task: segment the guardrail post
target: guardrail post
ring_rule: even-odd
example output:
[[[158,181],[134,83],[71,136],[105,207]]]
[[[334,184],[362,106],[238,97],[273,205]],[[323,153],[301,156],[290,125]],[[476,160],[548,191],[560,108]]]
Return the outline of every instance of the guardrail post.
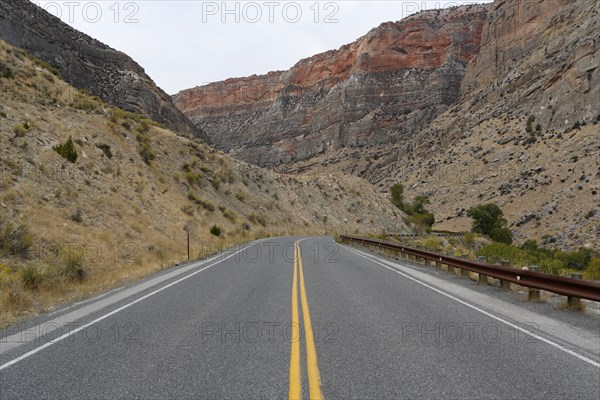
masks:
[[[482,285],[487,285],[488,283],[488,276],[481,273],[479,273],[478,276],[478,283]],[[480,256],[479,255],[478,260],[480,263],[485,263],[487,259],[485,256]]]
[[[581,305],[581,299],[576,297],[568,296],[567,301],[569,307],[578,309]],[[578,272],[571,274],[571,278],[576,279],[582,279],[582,274]]]
[[[540,301],[540,290],[536,288],[529,288],[528,291],[528,300],[531,301]],[[529,271],[539,272],[540,267],[538,266],[533,265],[529,267]]]
[[[510,289],[510,281],[500,280],[500,289],[502,290],[509,291]],[[500,265],[508,267],[509,265],[509,260],[502,259],[504,260],[500,260]]]

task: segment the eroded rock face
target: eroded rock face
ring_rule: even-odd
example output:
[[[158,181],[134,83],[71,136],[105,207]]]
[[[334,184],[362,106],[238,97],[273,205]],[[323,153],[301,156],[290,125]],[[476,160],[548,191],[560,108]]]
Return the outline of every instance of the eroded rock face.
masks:
[[[534,115],[542,127],[561,130],[570,129],[576,121],[593,121],[600,112],[600,3],[596,0],[496,0],[484,28],[480,53],[469,66],[463,85],[464,101],[471,109],[483,109],[482,105],[490,105],[490,111],[519,112]],[[482,113],[483,118],[491,113]]]
[[[260,76],[232,79],[183,91],[174,96],[174,102],[207,136],[211,143],[239,158],[263,166],[272,166],[282,163],[290,163],[347,147],[359,147],[397,142],[416,133],[459,99],[467,64],[479,51],[482,30],[490,5],[478,5],[445,10],[423,12],[400,21],[384,23],[351,44],[300,61],[288,71],[279,71]]]
[[[181,134],[200,134],[199,130],[174,106],[170,97],[154,83],[141,66],[124,53],[117,51],[94,39],[74,29],[28,0],[0,1],[0,37],[9,44],[24,49],[33,56],[42,59],[57,68],[62,78],[77,88],[84,89],[101,98],[106,102],[130,111],[139,112],[159,122]]]

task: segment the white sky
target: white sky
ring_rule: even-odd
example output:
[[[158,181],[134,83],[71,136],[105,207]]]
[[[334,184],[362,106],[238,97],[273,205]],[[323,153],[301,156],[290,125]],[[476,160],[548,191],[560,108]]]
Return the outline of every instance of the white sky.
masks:
[[[376,0],[310,1],[264,0],[249,1],[159,0],[106,0],[84,1],[67,0],[51,1],[31,0],[73,27],[127,54],[139,63],[161,88],[171,95],[180,90],[232,77],[246,76],[291,68],[300,59],[350,43],[384,21],[396,21],[417,11],[427,9],[444,8],[461,4],[485,3],[493,0],[438,0],[434,1]]]

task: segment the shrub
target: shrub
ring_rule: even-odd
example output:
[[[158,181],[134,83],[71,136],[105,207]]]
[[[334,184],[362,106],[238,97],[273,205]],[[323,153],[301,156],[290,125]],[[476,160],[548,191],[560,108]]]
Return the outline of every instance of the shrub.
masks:
[[[514,267],[520,267],[535,264],[537,259],[526,251],[520,249],[514,246],[501,243],[493,243],[484,247],[476,253],[479,256],[485,256],[490,263],[499,263],[502,259],[508,260],[510,265]]]
[[[97,97],[91,97],[87,95],[83,94],[76,94],[76,95],[71,104],[73,108],[84,111],[96,111],[102,109],[103,104],[101,99]]]
[[[465,233],[464,238],[465,243],[470,244],[475,242],[475,235],[472,233]]]
[[[82,281],[86,275],[86,271],[83,264],[84,259],[82,254],[78,253],[73,253],[68,255],[63,265],[61,270],[61,274],[70,280],[77,281]]]
[[[5,67],[3,72],[2,73],[2,77],[7,79],[11,79],[15,76],[14,75],[12,71],[9,67]]]
[[[32,127],[31,123],[28,121],[23,122],[23,123],[13,126],[13,131],[17,137],[23,137],[28,130]]]
[[[562,261],[565,267],[574,269],[581,270],[585,269],[590,263],[592,259],[592,252],[590,249],[582,248],[578,250],[571,252],[558,251],[556,254],[556,258]]]
[[[240,202],[244,202],[246,195],[242,190],[238,190],[235,196]]]
[[[185,214],[189,216],[193,216],[194,212],[194,209],[192,205],[188,204],[185,205],[181,207],[181,211]]]
[[[392,185],[390,189],[390,193],[392,198],[392,203],[398,208],[402,210],[403,210],[404,206],[404,202],[403,195],[404,188],[402,184],[401,183],[397,183],[393,185]]]
[[[220,187],[220,183],[221,183],[219,179],[215,178],[213,178],[212,181],[212,185],[214,189],[218,191]]]
[[[20,225],[16,226],[9,222],[0,220],[0,250],[2,254],[26,256],[28,251],[33,244],[33,239],[26,225]]]
[[[222,210],[223,216],[230,221],[234,223],[235,223],[237,217],[235,213],[235,212],[232,211],[227,209],[223,209],[225,210]]]
[[[540,267],[540,271],[551,274],[558,275],[563,271],[565,266],[560,260],[551,258],[543,258],[536,262]]]
[[[45,278],[44,273],[40,268],[34,265],[27,265],[20,270],[20,275],[21,281],[24,287],[30,290],[36,290]]]
[[[143,134],[148,132],[150,128],[150,125],[147,120],[143,119],[139,124],[137,128],[139,132]]]
[[[143,161],[148,165],[150,165],[152,160],[155,160],[156,154],[152,148],[152,143],[150,138],[146,135],[140,133],[136,137],[140,147],[139,153]]]
[[[261,214],[252,213],[248,218],[249,221],[255,224],[259,224],[266,228],[267,225],[267,221],[265,216]]]
[[[440,249],[441,245],[441,241],[439,238],[435,237],[429,237],[423,242],[423,246],[426,250],[433,251],[437,251]]]
[[[111,150],[111,146],[107,144],[97,144],[96,147],[103,151],[104,155],[108,158],[111,159],[113,155]]]
[[[196,204],[201,206],[205,209],[210,212],[214,212],[215,208],[214,204],[209,201],[198,198],[194,195],[189,193],[188,198]]]
[[[506,227],[507,221],[503,216],[502,210],[494,202],[482,205],[472,207],[467,211],[467,215],[473,219],[472,230],[473,233],[480,233],[488,236],[493,240],[503,243],[508,244],[512,243],[512,233],[509,228]]]
[[[578,121],[576,121],[573,126],[572,128],[573,130],[580,129],[581,125],[582,124]]]
[[[527,121],[526,125],[526,129],[525,129],[527,133],[531,133],[533,129],[532,128],[532,124],[535,120],[535,116],[534,115],[530,115]]]
[[[583,274],[584,274],[584,278],[590,280],[600,280],[600,258],[596,257],[592,258],[588,266],[584,271]]]
[[[203,177],[204,176],[200,173],[196,173],[189,171],[191,172],[186,172],[185,177],[189,184],[192,185],[200,185]]]
[[[74,222],[81,223],[83,220],[83,212],[81,208],[79,206],[73,213],[71,216],[71,218]]]
[[[70,162],[74,164],[77,160],[78,156],[74,143],[70,135],[68,139],[64,144],[60,144],[53,147],[53,151],[54,150],[64,158]]]
[[[52,66],[48,63],[38,58],[33,57],[32,60],[34,63],[35,64],[41,67],[46,69],[50,72],[55,75],[58,75],[59,72],[58,69]]]
[[[220,237],[222,233],[222,232],[221,228],[217,225],[212,225],[210,229],[210,233],[215,236],[218,237]]]
[[[501,243],[507,244],[511,244],[512,242],[512,232],[509,228],[505,227],[496,227],[491,230],[491,231],[489,235],[490,238],[495,241]]]

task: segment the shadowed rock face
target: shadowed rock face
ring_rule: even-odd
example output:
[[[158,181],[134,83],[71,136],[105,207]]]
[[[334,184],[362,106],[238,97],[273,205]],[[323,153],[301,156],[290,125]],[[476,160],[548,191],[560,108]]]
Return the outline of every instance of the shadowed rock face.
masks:
[[[174,96],[174,102],[206,135],[212,144],[243,160],[263,166],[291,163],[345,147],[360,147],[398,142],[416,133],[459,99],[467,64],[478,54],[483,27],[490,5],[480,5],[443,10],[423,12],[400,21],[384,23],[351,44],[300,61],[288,71],[278,71],[259,76],[232,79],[183,91]]]
[[[101,98],[106,102],[130,111],[138,112],[159,122],[179,133],[187,135],[194,134],[199,135],[200,131],[174,106],[169,96],[154,83],[141,66],[124,53],[117,51],[94,39],[74,29],[28,0],[2,0],[0,4],[0,37],[9,44],[23,49],[35,57],[42,59],[58,69],[61,78],[78,88],[85,89]]]

